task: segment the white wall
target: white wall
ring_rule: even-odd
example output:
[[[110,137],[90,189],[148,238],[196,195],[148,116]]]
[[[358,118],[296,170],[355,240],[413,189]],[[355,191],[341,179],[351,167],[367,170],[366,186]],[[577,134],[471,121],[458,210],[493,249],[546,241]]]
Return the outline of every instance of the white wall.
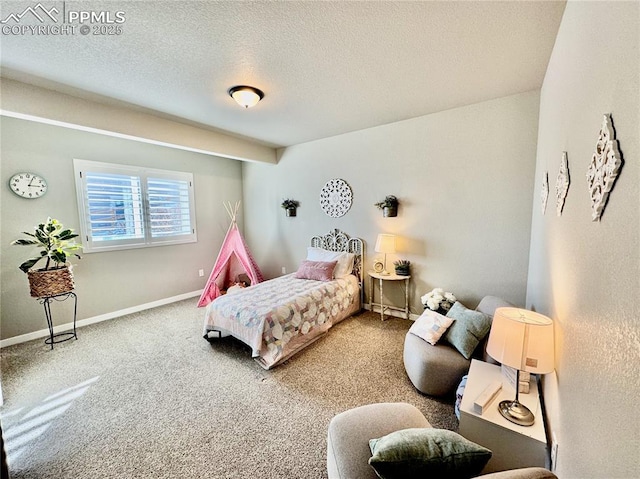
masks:
[[[1,209],[0,260],[1,299],[0,326],[2,339],[45,329],[46,325],[42,306],[30,296],[27,277],[17,267],[35,252],[26,247],[8,246],[12,240],[22,236],[20,231],[32,231],[33,226],[50,216],[79,231],[72,158],[145,166],[163,169],[189,171],[194,174],[198,243],[88,254],[75,261],[74,272],[78,297],[78,319],[88,318],[203,289],[229,224],[229,219],[222,205],[223,200],[234,202],[242,198],[241,164],[237,161],[23,120],[1,117],[1,181],[4,186],[0,192]],[[10,177],[19,171],[30,171],[42,174],[49,184],[49,191],[42,199],[28,200],[14,196],[6,186]],[[54,318],[57,325],[71,322],[70,309],[65,305]],[[199,277],[197,269],[205,269],[205,277]]]
[[[640,4],[636,2],[571,2],[567,5],[541,93],[539,134],[533,202],[532,233],[526,305],[556,320],[557,381],[552,377],[545,382],[545,393],[551,426],[559,441],[558,475],[564,479],[583,478],[640,478],[640,422],[637,411],[640,389],[638,366],[640,358],[640,122],[639,114],[640,96]],[[600,222],[592,222],[586,174],[604,113],[611,113],[625,163]],[[571,183],[562,217],[555,215],[554,186],[563,150],[568,152]],[[548,171],[551,189],[550,204],[545,215],[541,215],[539,195],[543,171]]]
[[[247,240],[266,277],[279,276],[283,265],[290,271],[296,270],[311,236],[337,228],[366,240],[366,269],[377,255],[373,251],[377,234],[382,232],[399,234],[399,253],[388,258],[388,263],[400,257],[412,261],[412,313],[422,313],[419,297],[434,287],[440,286],[454,292],[464,302],[473,308],[485,294],[499,295],[516,304],[524,305],[526,288],[531,209],[539,99],[538,91],[513,96],[285,148],[277,165],[243,163],[243,175]],[[353,190],[353,206],[345,216],[332,220],[319,207],[319,194],[323,185],[331,178],[343,178]],[[395,194],[401,202],[398,218],[384,218],[374,204],[389,194]],[[284,197],[301,201],[297,217],[287,218],[279,205]]]

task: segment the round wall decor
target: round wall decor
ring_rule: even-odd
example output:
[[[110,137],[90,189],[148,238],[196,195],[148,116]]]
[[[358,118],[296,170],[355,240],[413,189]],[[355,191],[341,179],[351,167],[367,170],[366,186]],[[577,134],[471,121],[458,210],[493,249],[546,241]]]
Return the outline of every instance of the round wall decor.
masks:
[[[343,179],[331,179],[322,187],[320,194],[320,206],[327,215],[334,218],[340,217],[346,214],[351,207],[353,195],[350,187]]]

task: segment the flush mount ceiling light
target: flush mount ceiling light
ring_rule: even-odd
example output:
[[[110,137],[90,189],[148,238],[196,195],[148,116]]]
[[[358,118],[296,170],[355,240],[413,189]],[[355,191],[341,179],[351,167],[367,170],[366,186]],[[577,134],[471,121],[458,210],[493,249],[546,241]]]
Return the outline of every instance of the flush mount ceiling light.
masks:
[[[264,97],[264,93],[260,90],[256,88],[250,86],[242,85],[231,87],[228,91],[229,95],[241,106],[245,108],[253,107]]]

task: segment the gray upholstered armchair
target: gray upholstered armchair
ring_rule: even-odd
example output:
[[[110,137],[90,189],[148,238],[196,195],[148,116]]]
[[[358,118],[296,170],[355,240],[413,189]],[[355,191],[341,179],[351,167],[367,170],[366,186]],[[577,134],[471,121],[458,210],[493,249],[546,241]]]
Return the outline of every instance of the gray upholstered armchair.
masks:
[[[382,437],[402,429],[419,428],[431,428],[429,422],[417,408],[407,403],[380,403],[362,406],[346,411],[335,416],[331,421],[328,427],[327,446],[327,470],[329,479],[378,479],[377,474],[368,462],[372,455],[369,446],[369,440]],[[554,474],[544,468],[526,468],[483,475],[481,479],[558,479]]]
[[[414,386],[422,393],[433,396],[443,396],[454,392],[462,377],[467,373],[472,359],[467,359],[455,348],[444,341],[439,341],[436,345],[432,345],[412,333],[406,333],[403,356],[406,372]],[[511,306],[513,305],[495,296],[485,296],[475,310],[492,316],[497,308]],[[485,354],[486,338],[478,346],[472,356],[489,362],[495,362]]]

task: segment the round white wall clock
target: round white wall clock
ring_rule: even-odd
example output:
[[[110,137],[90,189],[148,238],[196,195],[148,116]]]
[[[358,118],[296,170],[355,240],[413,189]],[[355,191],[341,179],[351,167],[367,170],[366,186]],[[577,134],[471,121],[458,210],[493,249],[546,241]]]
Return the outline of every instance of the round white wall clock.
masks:
[[[33,173],[25,172],[19,173],[12,176],[9,181],[9,187],[11,188],[12,192],[21,197],[29,199],[33,199],[41,197],[47,192],[48,186],[45,180],[40,176]]]
[[[353,197],[351,188],[343,179],[332,179],[325,184],[321,190],[320,195],[320,206],[327,215],[334,218],[341,217],[347,213],[351,206]]]

